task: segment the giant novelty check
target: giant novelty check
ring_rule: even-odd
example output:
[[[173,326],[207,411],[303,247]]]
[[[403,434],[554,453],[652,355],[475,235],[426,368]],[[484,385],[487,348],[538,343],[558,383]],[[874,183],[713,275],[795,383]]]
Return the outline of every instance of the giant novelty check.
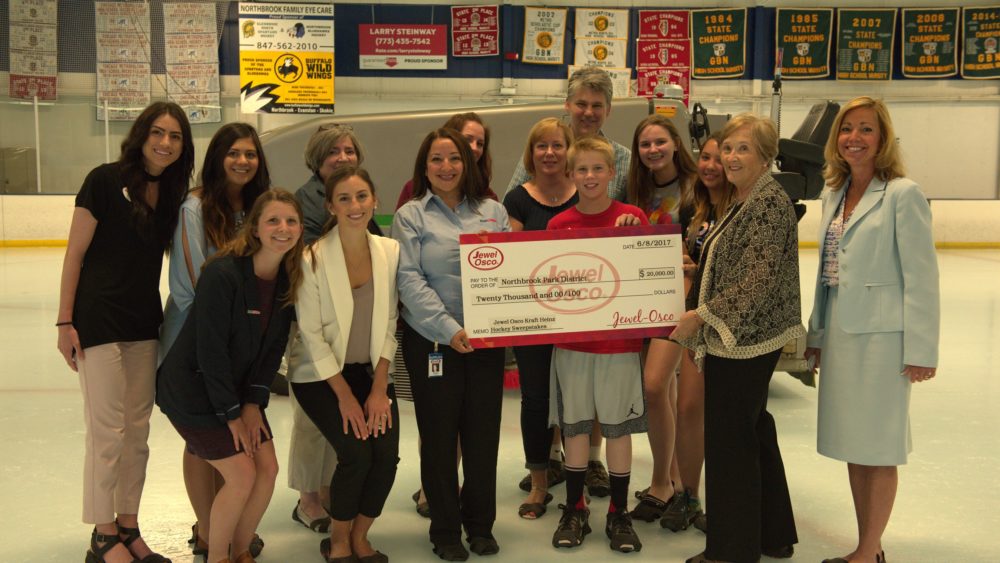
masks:
[[[645,226],[460,235],[460,248],[465,330],[473,347],[489,347],[665,336],[670,333],[684,310],[684,295],[680,227],[676,225]]]

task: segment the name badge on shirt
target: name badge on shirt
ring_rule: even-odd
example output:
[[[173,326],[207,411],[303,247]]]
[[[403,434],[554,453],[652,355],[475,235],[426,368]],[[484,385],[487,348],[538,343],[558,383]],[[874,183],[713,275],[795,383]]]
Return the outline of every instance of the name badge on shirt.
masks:
[[[247,308],[246,313],[250,315],[262,315],[261,311],[252,309],[248,309]]]

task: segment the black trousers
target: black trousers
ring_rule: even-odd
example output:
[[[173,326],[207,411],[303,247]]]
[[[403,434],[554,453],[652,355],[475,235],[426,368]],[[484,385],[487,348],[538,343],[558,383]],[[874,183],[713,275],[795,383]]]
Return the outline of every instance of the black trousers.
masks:
[[[434,350],[434,343],[424,338],[408,325],[404,325],[402,345],[404,358],[410,376],[416,416],[421,440],[421,482],[431,510],[430,539],[435,545],[460,544],[463,524],[468,536],[492,537],[492,529],[496,516],[496,477],[503,389],[504,349],[479,349],[467,354],[458,354],[447,344],[440,344],[438,351],[443,354],[443,376],[428,378],[428,354]],[[462,446],[463,484],[459,494],[456,461],[458,440]]]
[[[752,359],[736,360],[708,355],[705,360],[705,441],[706,497],[709,525],[705,554],[707,558],[739,563],[759,561],[763,548],[772,548],[797,543],[797,536],[784,469],[777,441],[775,421],[766,409],[769,383],[780,354],[778,350]]]
[[[529,469],[546,469],[554,431],[548,422],[549,410],[551,361],[553,346],[549,345],[515,346],[513,351],[518,366],[521,395],[521,411],[520,418],[522,438],[526,462],[525,466]]]
[[[399,457],[399,416],[393,385],[388,386],[388,397],[393,400],[391,411],[393,423],[387,434],[365,440],[358,440],[351,429],[345,435],[338,398],[326,380],[317,382],[291,384],[292,391],[301,407],[337,452],[338,462],[331,481],[331,517],[339,521],[351,521],[359,514],[372,518],[380,515],[395,479]],[[342,375],[350,386],[355,397],[363,407],[372,387],[371,364],[346,364]]]

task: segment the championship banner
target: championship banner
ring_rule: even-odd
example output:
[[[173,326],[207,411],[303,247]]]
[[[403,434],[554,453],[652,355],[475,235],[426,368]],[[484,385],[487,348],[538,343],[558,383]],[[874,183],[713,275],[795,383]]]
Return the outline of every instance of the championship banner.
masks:
[[[165,46],[168,98],[182,106],[191,123],[221,123],[220,86],[218,56],[217,21],[214,4],[173,2],[163,4],[164,24],[164,42]]]
[[[828,77],[830,73],[830,48],[832,39],[833,9],[794,9],[778,8],[776,16],[776,51],[781,62],[781,77],[787,79],[808,79]]]
[[[567,8],[547,8],[525,7],[525,17],[524,36],[522,50],[522,62],[530,64],[551,64],[556,65],[563,64]]]
[[[896,9],[875,9],[871,10],[839,9],[838,14],[837,69],[836,80],[890,80],[892,73],[892,51],[894,40]]]
[[[613,99],[623,98],[631,96],[631,68],[601,68],[610,75],[613,87]],[[585,67],[583,66],[567,65],[567,79],[576,71]]]
[[[647,226],[460,235],[460,254],[465,330],[473,347],[493,347],[668,336],[684,311],[684,296],[680,225]]]
[[[638,39],[689,39],[689,12],[685,10],[639,10],[639,26]]]
[[[578,38],[575,43],[575,53],[574,64],[578,66],[596,66],[604,68],[621,68],[626,66],[626,59],[627,41],[623,39],[600,39]]]
[[[575,8],[575,38],[582,38],[623,39],[628,40],[628,9],[597,9]]]
[[[961,70],[962,77],[969,79],[991,79],[1000,78],[1000,50],[997,45],[1000,41],[1000,5],[990,7],[971,7],[963,8],[963,56]]]
[[[97,120],[128,121],[135,120],[151,100],[150,37],[149,5],[144,3],[108,2],[95,2],[95,24],[97,99]],[[109,107],[105,116],[105,103]]]
[[[451,8],[452,55],[456,57],[475,57],[499,55],[499,23],[498,6],[455,6]]]
[[[681,86],[684,94],[683,101],[686,106],[689,102],[691,70],[687,67],[680,67],[676,68],[637,68],[637,96],[651,98],[655,97],[655,88],[662,84],[675,84]]]
[[[373,24],[362,24],[358,26],[359,46],[359,68],[363,70],[398,70],[405,69],[438,70],[447,69],[447,25]]]
[[[651,67],[690,67],[691,63],[690,41],[647,39],[638,39],[636,43],[636,68]]]
[[[958,73],[957,40],[959,8],[921,9],[903,8],[902,13],[902,74],[909,78],[937,78],[954,76]]]
[[[334,13],[332,4],[274,4],[239,2],[241,111],[245,113],[320,114],[334,114]]]
[[[39,100],[55,100],[57,96],[57,16],[58,8],[56,0],[10,0],[8,7],[10,72],[8,93],[9,97],[17,99],[33,99],[36,95]]]
[[[698,79],[729,78],[739,78],[745,75],[746,67],[745,61],[746,39],[746,9],[710,9],[708,10],[692,10],[690,14],[692,33],[691,37],[693,58],[692,77]]]

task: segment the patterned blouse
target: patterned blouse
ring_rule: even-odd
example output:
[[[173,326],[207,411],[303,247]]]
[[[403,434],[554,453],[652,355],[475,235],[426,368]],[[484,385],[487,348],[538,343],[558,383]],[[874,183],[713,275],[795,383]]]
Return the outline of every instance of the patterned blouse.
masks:
[[[849,217],[845,219],[843,211],[845,198],[841,199],[840,204],[827,230],[824,242],[822,259],[823,263],[822,276],[822,282],[825,287],[837,287],[839,284],[839,246]]]

